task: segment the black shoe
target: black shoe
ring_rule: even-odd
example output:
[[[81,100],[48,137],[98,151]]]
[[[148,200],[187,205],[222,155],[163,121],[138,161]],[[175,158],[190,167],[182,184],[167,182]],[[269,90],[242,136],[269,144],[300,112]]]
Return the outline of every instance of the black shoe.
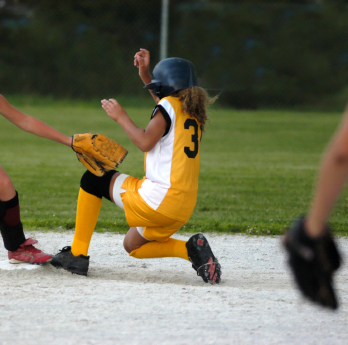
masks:
[[[188,255],[193,267],[197,272],[197,275],[201,276],[204,282],[213,284],[216,283],[220,283],[221,279],[221,265],[219,264],[212,251],[207,240],[204,235],[199,233],[191,237],[186,244],[186,247],[188,251]]]
[[[89,256],[80,255],[75,257],[71,252],[71,246],[67,246],[60,250],[60,253],[56,254],[52,259],[51,263],[54,267],[58,268],[62,268],[72,273],[88,276],[87,275],[89,264]]]

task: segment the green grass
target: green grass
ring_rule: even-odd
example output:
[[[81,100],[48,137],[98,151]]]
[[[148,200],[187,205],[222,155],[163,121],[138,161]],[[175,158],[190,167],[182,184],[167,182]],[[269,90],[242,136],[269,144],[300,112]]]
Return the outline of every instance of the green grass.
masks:
[[[190,220],[182,230],[186,232],[193,231],[277,235],[283,233],[293,218],[308,211],[318,167],[323,150],[341,119],[340,113],[274,111],[239,111],[213,108],[210,112],[211,122],[207,124],[201,147],[201,171],[197,206]],[[11,177],[20,196],[22,220],[26,229],[73,229],[80,178],[85,169],[77,160],[72,150],[62,145],[25,133],[0,116],[1,137],[0,144],[2,150],[0,164]],[[97,103],[49,102],[17,101],[15,97],[12,101],[21,110],[42,120],[68,135],[87,132],[101,132],[120,142],[128,149],[129,153],[120,170],[125,173],[139,177],[143,177],[143,155],[128,138],[117,124],[108,117]],[[96,231],[125,232],[128,228],[122,211],[108,201],[104,200]],[[347,235],[347,193],[345,190],[330,219],[338,234]],[[146,126],[151,114],[151,107],[142,107],[127,100],[126,110],[138,126]]]

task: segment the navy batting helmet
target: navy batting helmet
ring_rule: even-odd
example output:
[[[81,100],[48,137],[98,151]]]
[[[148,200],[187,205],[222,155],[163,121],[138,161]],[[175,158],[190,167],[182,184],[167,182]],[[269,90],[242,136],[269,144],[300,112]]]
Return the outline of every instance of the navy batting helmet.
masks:
[[[161,99],[177,91],[189,88],[197,85],[197,78],[195,68],[193,64],[189,61],[184,59],[178,58],[168,58],[161,61],[154,67],[152,79],[150,83],[143,87],[147,89],[151,89],[154,94]]]

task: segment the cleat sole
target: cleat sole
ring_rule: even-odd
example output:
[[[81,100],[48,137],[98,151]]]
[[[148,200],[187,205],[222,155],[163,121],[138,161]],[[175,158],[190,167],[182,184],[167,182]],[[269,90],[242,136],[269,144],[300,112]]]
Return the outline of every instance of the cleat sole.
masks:
[[[193,268],[197,271],[197,275],[201,276],[204,282],[212,284],[219,284],[221,280],[221,266],[218,261],[213,254],[207,240],[203,234],[198,234],[191,237],[186,246],[187,246],[190,260]]]
[[[38,262],[22,261],[14,259],[10,259],[9,262],[12,264],[18,264],[22,263],[35,264],[42,265],[48,263],[50,263],[52,259],[50,259],[44,262]]]

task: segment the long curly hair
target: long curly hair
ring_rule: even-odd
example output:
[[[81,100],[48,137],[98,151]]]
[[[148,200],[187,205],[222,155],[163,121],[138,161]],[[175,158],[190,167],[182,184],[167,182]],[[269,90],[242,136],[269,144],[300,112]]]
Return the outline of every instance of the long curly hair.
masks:
[[[205,124],[208,119],[207,112],[207,105],[214,103],[218,97],[218,95],[214,97],[210,97],[206,91],[203,88],[196,86],[190,88],[178,91],[172,94],[171,96],[179,98],[182,103],[182,111],[192,117],[198,120],[201,124],[201,130],[204,131]]]

